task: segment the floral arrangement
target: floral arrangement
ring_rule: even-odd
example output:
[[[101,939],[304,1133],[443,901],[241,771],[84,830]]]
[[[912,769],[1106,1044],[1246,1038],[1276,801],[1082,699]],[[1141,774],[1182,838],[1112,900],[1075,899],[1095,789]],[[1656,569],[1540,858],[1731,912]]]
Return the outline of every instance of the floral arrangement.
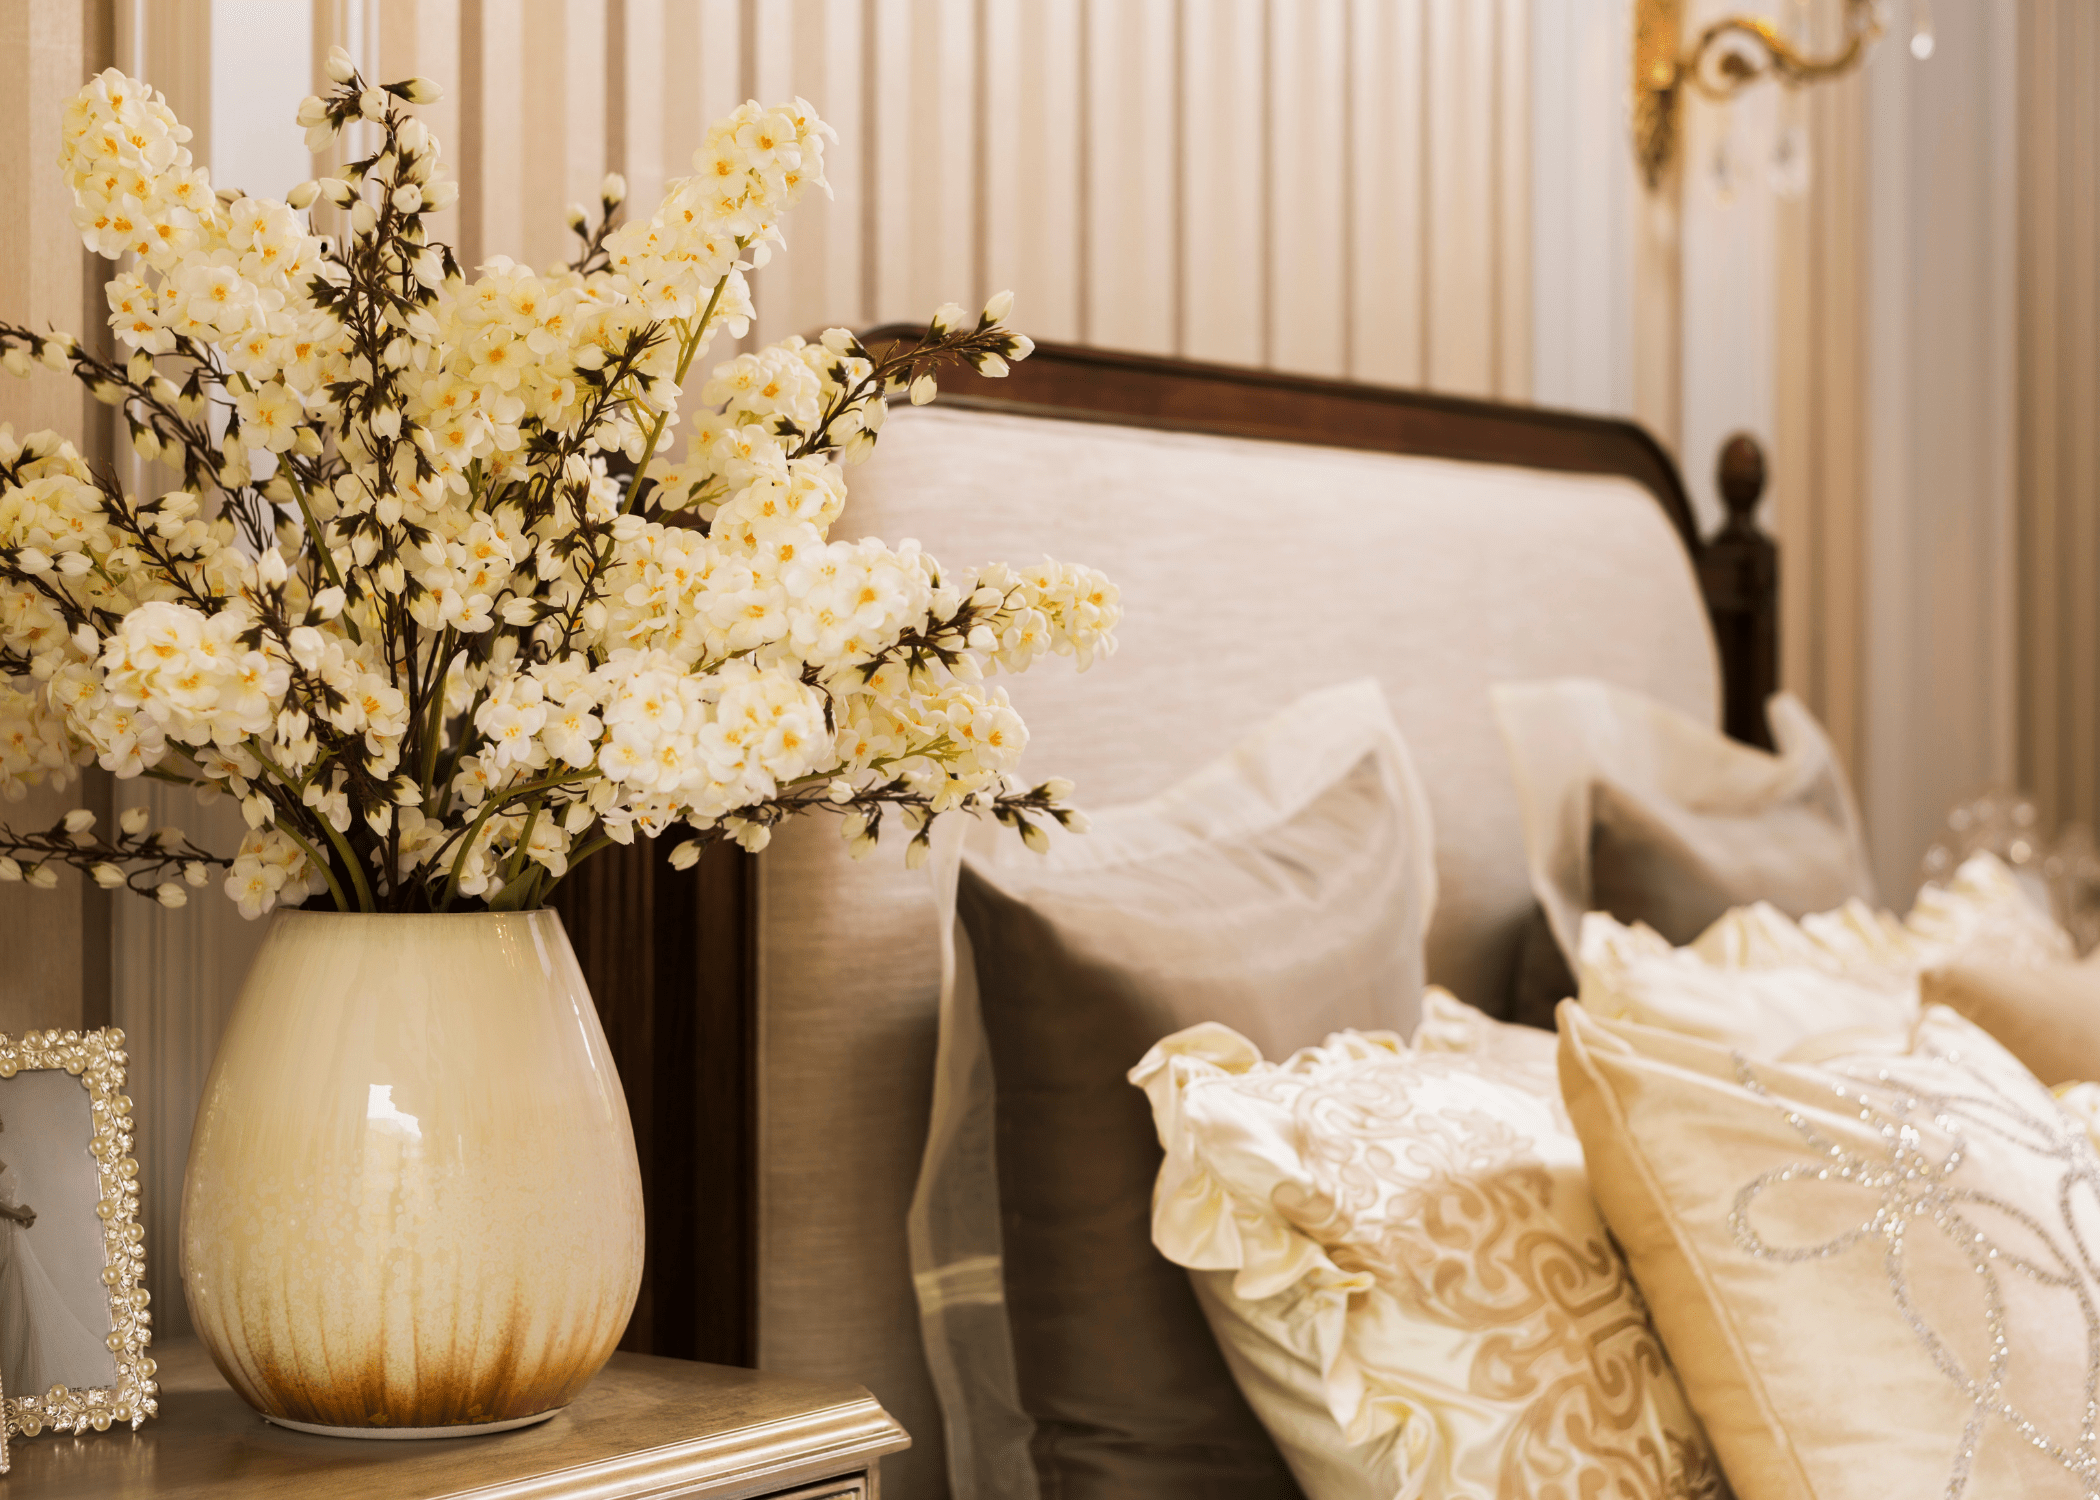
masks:
[[[919,341],[872,352],[844,329],[739,355],[713,368],[676,463],[667,449],[687,371],[721,333],[742,338],[752,313],[746,277],[781,243],[780,217],[823,178],[826,127],[806,103],[742,107],[715,127],[649,219],[620,219],[624,183],[609,176],[596,222],[574,208],[578,259],[544,271],[492,258],[470,282],[424,222],[456,198],[434,138],[409,107],[438,97],[426,80],[369,87],[339,48],[327,64],[331,90],[300,107],[312,150],[363,120],[371,153],[277,201],[216,192],[160,95],[112,69],[69,103],[60,153],[87,246],[134,262],[106,287],[122,360],[97,359],[70,336],[0,323],[0,365],[68,372],[123,416],[138,454],[181,473],[180,487],[141,499],[54,433],[0,434],[0,795],[67,784],[86,763],[236,798],[250,831],[229,857],[131,809],[106,831],[82,808],[42,832],[0,831],[0,878],[51,886],[62,863],[177,906],[216,874],[247,916],[325,893],[338,911],[533,908],[576,863],[608,845],[682,829],[673,863],[688,865],[717,838],[759,850],[782,817],[828,811],[860,855],[892,814],[911,832],[907,862],[924,859],[931,819],[951,809],[993,815],[1039,846],[1044,818],[1078,826],[1066,783],[1015,780],[1027,729],[990,676],[1057,653],[1087,664],[1113,647],[1118,594],[1097,572],[1054,562],[950,572],[911,544],[829,539],[846,497],[844,470],[875,449],[889,398],[933,399],[938,369],[963,362],[994,376],[1031,352],[1000,294],[976,317],[944,305]],[[324,237],[301,214],[332,207],[341,236]]]

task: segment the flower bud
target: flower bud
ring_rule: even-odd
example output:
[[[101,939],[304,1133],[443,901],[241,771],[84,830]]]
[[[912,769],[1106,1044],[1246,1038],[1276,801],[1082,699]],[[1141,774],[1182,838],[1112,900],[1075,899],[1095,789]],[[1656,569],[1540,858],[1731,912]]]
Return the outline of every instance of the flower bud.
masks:
[[[68,811],[63,821],[64,830],[69,835],[76,836],[90,831],[97,821],[95,813],[91,809],[80,808]]]
[[[684,870],[692,868],[699,860],[701,853],[701,845],[695,841],[689,840],[676,845],[670,856],[670,863],[675,870]]]
[[[1005,361],[996,354],[984,351],[975,358],[974,365],[979,374],[992,378],[1003,378],[1009,373],[1009,367]]]
[[[101,889],[111,890],[127,884],[124,871],[116,865],[106,862],[98,862],[89,869],[90,876]]]
[[[387,108],[386,96],[381,90],[367,89],[360,94],[358,100],[359,112],[365,119],[376,122],[384,120]]]
[[[150,809],[141,806],[127,809],[120,815],[119,824],[121,831],[128,837],[136,837],[145,832],[150,820]]]
[[[257,559],[256,570],[258,579],[265,587],[274,588],[281,587],[289,578],[289,569],[280,548],[272,546]]]
[[[413,183],[405,183],[393,192],[392,203],[397,212],[404,214],[413,214],[421,209],[423,202],[422,188]]]
[[[1070,780],[1059,777],[1053,777],[1042,784],[1038,789],[1051,802],[1063,802],[1073,794],[1074,785]]]
[[[967,312],[958,304],[951,302],[940,305],[930,321],[930,330],[936,337],[946,337],[961,328],[967,320]]]
[[[417,75],[394,86],[396,91],[410,103],[421,106],[439,103],[444,96],[442,86],[432,80]]]
[[[993,295],[986,303],[983,312],[983,320],[985,324],[994,324],[1003,322],[1010,313],[1014,302],[1014,293],[1010,290],[1004,290]]]
[[[57,871],[47,864],[39,864],[30,868],[25,875],[26,883],[34,888],[47,890],[57,888]]]
[[[336,207],[348,207],[357,197],[356,190],[346,180],[330,177],[317,179],[314,184],[318,195]]]
[[[28,378],[33,368],[31,357],[26,349],[19,347],[10,347],[0,354],[0,368],[5,368],[7,372],[19,378]]]
[[[24,877],[20,864],[13,857],[0,856],[0,883],[20,883]]]
[[[570,229],[579,234],[585,233],[588,223],[588,213],[581,204],[572,203],[567,206],[565,221]]]
[[[627,183],[622,175],[616,172],[607,174],[601,185],[601,201],[609,210],[622,204],[627,194]]]
[[[424,207],[432,211],[441,211],[449,207],[458,199],[458,186],[456,182],[446,180],[429,182],[423,190]]]
[[[209,866],[200,861],[193,860],[185,863],[182,873],[184,882],[191,888],[201,888],[208,883],[210,876]]]
[[[371,234],[376,226],[377,214],[369,202],[359,200],[351,210],[351,227],[354,234],[362,236]]]
[[[339,616],[345,604],[345,590],[339,586],[332,586],[322,590],[313,597],[312,604],[314,613],[322,620],[333,620]]]
[[[348,83],[356,76],[356,69],[346,49],[338,44],[330,48],[323,70],[331,81],[339,84]]]
[[[916,870],[922,868],[927,862],[930,852],[930,838],[923,832],[908,844],[905,853],[905,865],[908,870]]]
[[[188,897],[187,891],[179,884],[172,882],[164,882],[158,886],[155,892],[155,899],[166,908],[179,909],[187,905]]]
[[[909,388],[909,398],[912,405],[922,406],[933,401],[937,393],[937,385],[933,375],[929,373],[918,376],[912,381]]]
[[[327,117],[327,104],[317,95],[308,95],[300,101],[295,117],[296,123],[303,127],[309,127],[323,122]]]
[[[1050,841],[1047,833],[1042,826],[1022,819],[1019,826],[1020,835],[1026,847],[1039,854],[1047,854],[1050,849]]]

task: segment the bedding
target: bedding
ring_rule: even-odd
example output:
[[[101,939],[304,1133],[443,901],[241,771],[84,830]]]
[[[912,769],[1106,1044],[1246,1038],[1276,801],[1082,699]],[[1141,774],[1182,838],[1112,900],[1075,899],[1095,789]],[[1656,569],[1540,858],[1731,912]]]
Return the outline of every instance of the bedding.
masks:
[[[1731,908],[1760,900],[1793,917],[1875,897],[1857,812],[1841,765],[1821,728],[1798,700],[1781,693],[1767,707],[1779,753],[1771,754],[1728,739],[1715,728],[1632,690],[1592,679],[1496,684],[1493,706],[1508,751],[1523,827],[1528,868],[1541,913],[1526,933],[1510,999],[1510,1019],[1551,1027],[1552,1006],[1574,992],[1569,976],[1580,951],[1582,915],[1593,910],[1652,928],[1674,944],[1686,944]]]
[[[1940,1006],[1925,1011],[1908,1038],[1807,1064],[1761,1061],[1713,1040],[1601,1018],[1570,1002],[1559,1010],[1564,1102],[1588,1162],[1591,1190],[1648,1303],[1671,1362],[1741,1500],[1881,1500],[1888,1495],[2042,1499],[2093,1494],[2095,1381],[2100,1378],[2100,1285],[2089,1248],[2100,1244],[2100,1161],[2086,1132],[2013,1056],[1972,1023]]]
[[[1558,1098],[1551,1036],[1500,1024],[1432,989],[1414,1046],[1389,1033],[1342,1032],[1275,1062],[1234,1029],[1208,1022],[1162,1040],[1129,1075],[1148,1096],[1164,1157],[1152,1211],[1152,1239],[1167,1257],[1186,1267],[1226,1359],[1311,1500],[1390,1500],[1397,1495],[1483,1500],[1520,1496],[1710,1497],[1726,1493],[1717,1468],[1586,1188],[1582,1155]]]
[[[939,905],[959,912],[967,961],[949,964],[933,1141],[913,1214],[914,1266],[951,1441],[979,1496],[1267,1496],[1296,1494],[1290,1473],[1235,1387],[1182,1272],[1151,1247],[1150,1196],[1161,1158],[1145,1103],[1124,1076],[1159,1037],[1201,1020],[1221,1020],[1280,1055],[1342,1029],[1397,1029],[1413,1024],[1423,985],[1423,937],[1436,900],[1427,806],[1378,684],[1365,680],[1307,695],[1248,736],[1230,753],[1148,802],[1096,811],[1086,836],[1056,836],[1040,857],[1011,840],[941,845],[935,864]]]
[[[1989,1033],[2049,1086],[2100,1079],[2100,954],[2077,963],[2021,964],[1967,959],[1928,969],[1921,978],[1921,1001],[1948,1005]]]
[[[1904,920],[1855,900],[1834,911],[1793,919],[1765,902],[1729,911],[1688,946],[1674,947],[1655,931],[1594,912],[1583,918],[1579,999],[1586,1012],[1708,1038],[1758,1057],[1778,1058],[1821,1034],[1858,1029],[1907,1031],[1918,1015],[1919,973],[1958,960],[2028,966],[2069,957],[2070,940],[2002,863],[1984,853],[1970,858],[1944,887],[1925,887]]]

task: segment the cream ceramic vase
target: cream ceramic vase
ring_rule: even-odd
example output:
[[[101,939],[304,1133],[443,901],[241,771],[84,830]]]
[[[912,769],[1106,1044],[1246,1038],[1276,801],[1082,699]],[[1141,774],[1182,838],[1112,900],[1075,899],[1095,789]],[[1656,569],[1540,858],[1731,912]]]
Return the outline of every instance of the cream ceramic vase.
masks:
[[[558,916],[550,911],[456,915],[359,915],[279,912],[240,994],[206,1087],[188,1158],[182,1216],[182,1276],[195,1330],[233,1387],[268,1420],[304,1430],[370,1437],[452,1436],[526,1425],[563,1408],[609,1359],[634,1308],[642,1267],[643,1207],[631,1122],[596,1012]]]

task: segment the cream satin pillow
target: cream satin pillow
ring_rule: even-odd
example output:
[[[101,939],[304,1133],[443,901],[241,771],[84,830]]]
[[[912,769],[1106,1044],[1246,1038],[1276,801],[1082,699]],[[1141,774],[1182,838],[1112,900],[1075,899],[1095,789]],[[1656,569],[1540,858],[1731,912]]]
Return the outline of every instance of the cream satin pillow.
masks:
[[[2002,863],[1986,853],[1965,862],[1945,888],[1927,887],[1903,921],[1858,902],[1796,921],[1765,904],[1731,910],[1687,947],[1674,948],[1655,932],[1593,912],[1583,919],[1579,999],[1588,1013],[1707,1038],[1758,1057],[1779,1058],[1823,1033],[1851,1030],[1909,1030],[1917,1018],[1920,973],[1956,961],[2026,966],[2061,961],[2073,952],[2068,938]]]
[[[1594,1195],[1654,1313],[1655,1326],[1740,1500],[1885,1500],[1893,1496],[2039,1500],[2091,1496],[2093,1396],[2100,1369],[2100,1162],[2085,1131],[2008,1052],[1951,1010],[1928,1009],[1909,1043],[1811,1065],[1757,1062],[1703,1039],[1598,1019],[1572,1004],[1562,1006],[1560,1067],[1566,1106],[1587,1155]]]
[[[1722,1497],[1719,1473],[1585,1187],[1582,1156],[1552,1089],[1546,1033],[1506,1041],[1493,1024],[1431,990],[1420,1048],[1387,1033],[1342,1032],[1271,1064],[1239,1033],[1209,1022],[1167,1037],[1130,1075],[1148,1094],[1166,1157],[1153,1203],[1153,1243],[1191,1272],[1202,1306],[1241,1386],[1311,1500],[1500,1500],[1504,1496]]]

